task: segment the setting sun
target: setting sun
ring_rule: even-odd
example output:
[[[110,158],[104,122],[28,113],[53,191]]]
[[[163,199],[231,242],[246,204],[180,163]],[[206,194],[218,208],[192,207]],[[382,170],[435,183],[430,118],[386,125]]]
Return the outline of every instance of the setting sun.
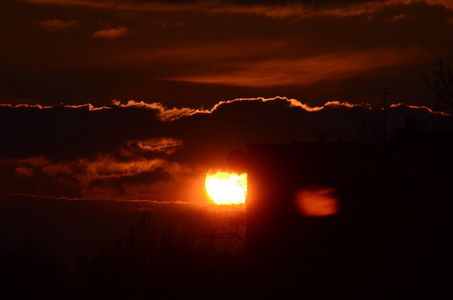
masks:
[[[226,204],[240,204],[245,203],[246,196],[247,192],[247,173],[240,174],[221,171],[210,171],[206,174],[205,183],[206,191],[213,202],[219,205]]]

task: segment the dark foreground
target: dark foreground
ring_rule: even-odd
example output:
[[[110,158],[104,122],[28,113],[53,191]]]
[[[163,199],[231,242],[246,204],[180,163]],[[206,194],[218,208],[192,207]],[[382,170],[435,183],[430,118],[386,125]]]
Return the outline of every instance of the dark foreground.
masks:
[[[362,214],[353,219],[338,215],[305,220],[306,232],[300,232],[306,245],[301,249],[299,240],[292,253],[289,248],[276,251],[277,245],[273,248],[249,251],[245,233],[246,221],[243,211],[214,211],[189,205],[157,206],[143,202],[73,201],[16,196],[0,198],[0,299],[173,299],[185,297],[210,298],[234,298],[367,299],[452,299],[453,276],[448,223],[439,223],[439,216],[448,216],[449,212],[425,203],[417,203],[416,212],[426,217],[421,221],[402,216],[392,220],[389,216],[380,218],[378,214]],[[386,225],[400,219],[414,221],[406,228],[398,227],[394,230]],[[360,238],[365,229],[374,231]],[[282,235],[281,239],[288,240],[292,236]]]

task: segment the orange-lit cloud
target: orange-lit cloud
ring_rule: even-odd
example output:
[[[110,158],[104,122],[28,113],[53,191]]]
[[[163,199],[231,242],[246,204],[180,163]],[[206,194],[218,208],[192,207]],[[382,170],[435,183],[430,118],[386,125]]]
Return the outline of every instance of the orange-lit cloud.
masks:
[[[341,17],[351,17],[365,15],[372,15],[382,10],[393,6],[408,5],[423,3],[427,5],[438,5],[442,6],[446,9],[453,10],[453,5],[451,1],[447,0],[391,0],[375,1],[354,2],[354,1],[345,4],[341,1],[335,2],[328,2],[323,5],[303,4],[295,2],[291,2],[286,4],[263,5],[228,5],[209,8],[207,11],[216,12],[244,13],[251,14],[261,14],[268,17],[281,18],[292,17],[303,18],[328,16]]]
[[[253,61],[271,53],[277,53],[290,47],[287,40],[265,39],[254,39],[245,41],[215,42],[211,42],[199,45],[189,45],[182,47],[178,46],[169,48],[147,51],[136,51],[133,56],[127,57],[119,55],[111,58],[114,60],[124,62],[128,64],[140,62],[149,62],[170,61],[173,63],[184,64],[189,63],[193,64],[202,63],[218,64],[219,61],[231,61],[249,59]]]
[[[417,47],[411,47],[404,49],[381,49],[356,51],[348,53],[323,54],[318,56],[271,59],[260,61],[241,63],[230,63],[229,67],[233,71],[217,72],[213,74],[199,75],[191,75],[164,79],[174,81],[216,84],[235,86],[252,87],[269,87],[289,85],[300,85],[313,83],[326,80],[339,80],[357,76],[377,70],[382,68],[401,65],[412,62],[416,59],[422,59],[426,60],[424,51]]]
[[[286,102],[288,107],[298,107],[308,112],[315,112],[320,111],[328,107],[362,108],[369,110],[372,110],[372,105],[368,103],[352,103],[345,101],[328,101],[320,106],[311,106],[296,99],[277,96],[278,97],[266,98],[261,97],[251,98],[239,98],[228,100],[224,100],[220,101],[212,107],[207,109],[195,109],[186,107],[180,108],[175,107],[170,109],[167,108],[160,103],[155,103],[137,102],[133,100],[129,100],[126,104],[122,104],[120,100],[113,100],[112,105],[125,108],[128,107],[136,107],[148,109],[159,109],[159,114],[158,115],[161,120],[167,122],[176,120],[185,117],[189,117],[198,114],[210,114],[223,107],[233,103],[244,102],[262,102],[262,103],[275,101],[277,100]],[[148,143],[157,149],[161,148],[164,149],[168,146],[173,147],[173,146],[177,147],[183,145],[182,141],[165,138],[157,139],[149,140]],[[438,112],[431,109],[426,106],[419,106],[400,103],[396,104],[391,104],[390,107],[396,107],[400,106],[409,107],[415,109],[425,109],[431,113],[436,114],[441,114],[446,116],[450,115],[443,112]],[[140,142],[141,144],[140,148],[145,149],[146,142]],[[132,144],[137,142],[128,142]]]
[[[122,153],[126,155],[130,154],[133,152],[138,150],[143,151],[155,153],[164,153],[170,155],[175,153],[177,149],[183,146],[183,141],[171,138],[159,137],[161,138],[157,138],[141,141],[128,141],[127,146],[122,149]]]
[[[144,159],[131,161],[120,161],[113,157],[106,155],[104,156],[98,156],[95,160],[83,159],[79,160],[78,166],[85,170],[81,178],[85,178],[89,180],[98,179],[102,179],[114,177],[119,177],[130,176],[146,172],[152,171],[158,168],[164,167],[166,163],[163,159],[147,160]]]
[[[111,109],[111,107],[105,106],[95,106],[90,103],[78,105],[66,105],[62,104],[58,105],[46,105],[48,106],[37,104],[18,104],[0,103],[0,107],[19,108],[29,108],[46,109],[50,109],[58,107],[60,107],[78,109],[82,108],[85,109],[85,107],[89,111],[95,111],[107,109]]]
[[[179,164],[174,162],[170,162],[160,158],[148,159],[137,157],[134,159],[122,160],[110,154],[100,154],[90,158],[83,158],[73,161],[48,161],[43,165],[33,165],[22,162],[22,166],[15,168],[16,174],[24,176],[31,176],[36,174],[40,174],[52,178],[61,184],[68,185],[79,188],[85,196],[111,198],[131,197],[134,193],[132,188],[127,195],[121,195],[118,191],[123,190],[127,186],[135,185],[136,189],[141,189],[141,185],[148,185],[147,191],[151,189],[152,185],[161,180],[166,180],[179,174],[184,173],[184,168]]]
[[[49,160],[42,156],[23,159],[11,159],[8,163],[19,165],[15,169],[15,174],[23,176],[44,176],[53,180],[64,186],[78,189],[85,198],[121,199],[125,197],[129,199],[136,197],[144,199],[152,193],[154,184],[159,186],[159,182],[177,178],[186,173],[186,168],[182,164],[159,157],[160,153],[171,157],[182,145],[182,141],[170,138],[161,137],[147,140],[128,141],[119,151],[111,151],[114,153],[99,153],[92,156],[79,158],[71,160]]]
[[[89,103],[88,104],[74,105],[60,105],[63,107],[68,108],[72,108],[76,109],[81,108],[86,108],[90,111],[95,111],[107,109],[111,109],[111,107],[105,106],[100,106],[96,107],[93,105]]]
[[[408,15],[406,14],[398,14],[400,15],[395,15],[392,19],[392,21],[396,21],[403,20],[408,18]]]
[[[25,2],[48,5],[51,4],[61,5],[80,6],[102,9],[130,10],[164,11],[187,10],[196,8],[196,4],[183,4],[185,3],[173,4],[164,2],[156,1],[120,1],[114,0],[110,1],[96,0],[17,0],[20,2]]]
[[[354,108],[358,107],[367,109],[371,109],[371,105],[367,103],[363,103],[355,104],[347,102],[334,101],[330,101],[326,102],[323,106],[318,106],[312,107],[297,100],[293,99],[289,99],[290,103],[291,101],[291,106],[296,107],[300,107],[309,112],[312,112],[319,111],[327,107],[339,107]]]
[[[127,27],[119,27],[117,28],[116,28],[101,30],[94,32],[92,36],[94,38],[99,38],[114,39],[125,36],[129,34],[129,29],[128,31]]]
[[[232,103],[257,101],[258,102],[269,102],[278,100],[287,102],[287,107],[299,107],[308,112],[312,112],[319,111],[327,107],[332,106],[352,108],[357,107],[371,109],[371,105],[366,103],[353,104],[346,101],[341,102],[339,101],[329,101],[321,106],[310,106],[309,104],[303,103],[296,99],[289,99],[291,98],[276,96],[278,97],[266,98],[261,97],[251,98],[237,98],[229,100],[222,100],[210,108],[204,109],[201,108],[197,109],[187,107],[177,108],[176,107],[169,109],[164,106],[160,103],[147,103],[143,101],[137,102],[131,99],[124,104],[119,100],[113,100],[111,105],[125,108],[128,107],[135,107],[155,110],[156,109],[159,111],[158,116],[160,120],[165,122],[172,121],[185,117],[189,117],[198,114],[210,114],[221,108],[223,106],[227,106]],[[168,144],[177,146],[182,145],[182,141],[163,139],[165,140],[157,140],[159,143],[163,141],[168,141]],[[150,143],[156,143],[155,139]]]
[[[138,102],[133,100],[129,100],[126,104],[122,104],[120,100],[114,99],[116,100],[112,100],[112,105],[125,108],[126,107],[131,107],[144,108],[156,110],[159,112],[158,115],[159,119],[163,121],[171,121],[179,118],[185,116],[189,116],[197,112],[197,109],[189,108],[176,108],[176,107],[169,109],[162,104],[158,102],[151,103],[147,103],[143,101]]]
[[[46,19],[48,20],[43,20],[35,21],[33,24],[43,28],[49,31],[63,30],[64,29],[77,26],[79,25],[79,22],[75,20],[71,20],[65,21],[58,19]]]
[[[450,117],[453,115],[442,111],[436,111],[426,106],[422,106],[412,105],[402,103],[398,103],[396,104],[391,104],[390,107],[393,108],[399,107],[402,106],[407,107],[413,109],[418,109],[425,110],[432,114],[436,114],[448,117]]]
[[[186,26],[187,25],[183,22],[179,21],[180,22],[175,22],[163,20],[155,19],[157,20],[152,20],[151,23],[155,25],[164,29],[168,29],[170,28]]]
[[[35,173],[34,172],[32,168],[24,167],[26,166],[16,167],[15,171],[18,175],[27,176],[31,176]]]
[[[27,163],[36,168],[40,168],[42,172],[51,176],[55,176],[59,174],[66,174],[74,176],[82,182],[86,182],[98,179],[117,178],[131,176],[156,170],[157,169],[165,169],[166,172],[175,172],[178,168],[178,166],[161,158],[154,158],[148,159],[139,155],[130,156],[126,159],[109,154],[98,154],[93,157],[80,158],[75,161],[52,161],[42,158],[34,158],[29,161],[22,160],[23,164]],[[130,154],[144,149],[153,152],[163,152],[171,156],[182,143],[174,139],[161,138],[142,141],[130,141],[125,145],[123,149],[129,148],[126,153]],[[120,153],[124,154],[124,150]]]
[[[20,166],[21,167],[28,166],[25,168],[32,168],[30,169],[36,168],[40,168],[45,166],[49,164],[49,160],[43,156],[33,156],[35,157],[30,157],[19,159],[12,160],[12,162],[18,163]]]
[[[0,103],[0,107],[18,108],[36,108],[41,109],[52,108],[52,106],[45,106],[38,104],[14,104],[4,103]]]
[[[82,185],[82,194],[86,196],[100,196],[112,198],[133,198],[141,195],[141,199],[160,199],[164,200],[164,192],[158,197],[155,196],[156,192],[163,183],[170,181],[174,183],[179,177],[183,176],[186,172],[184,167],[178,163],[166,161],[162,159],[158,159],[150,160],[142,159],[130,161],[119,161],[112,157],[101,157],[97,160],[93,161],[82,160],[78,164],[86,171],[75,175]],[[171,196],[172,192],[165,192]]]
[[[360,103],[352,103],[345,101],[328,101],[319,106],[313,106],[293,98],[277,96],[269,98],[260,97],[250,98],[237,98],[229,100],[223,100],[209,108],[174,107],[169,109],[161,103],[157,102],[149,103],[142,101],[129,100],[125,103],[116,99],[111,101],[111,106],[102,106],[96,107],[91,104],[48,106],[24,104],[0,104],[0,107],[14,108],[18,109],[23,108],[52,109],[60,107],[72,109],[86,109],[90,112],[94,112],[104,110],[110,110],[114,107],[125,108],[136,108],[157,111],[157,116],[161,122],[169,122],[177,120],[184,117],[188,117],[200,114],[210,114],[222,108],[234,103],[245,102],[264,102],[282,101],[286,103],[286,107],[298,107],[308,112],[315,112],[320,111],[328,107],[336,107],[372,109],[372,105],[364,102]],[[127,142],[128,147],[133,147],[143,150],[148,150],[154,152],[166,152],[173,153],[175,148],[183,145],[183,141],[167,137],[161,137],[145,140],[133,140]],[[423,109],[433,114],[440,114],[446,116],[450,116],[447,113],[435,111],[427,106],[420,106],[401,103],[390,104],[390,108],[401,107],[408,107],[414,109]]]
[[[346,4],[340,1],[336,2],[329,2],[323,5],[315,5],[309,2],[305,4],[298,2],[280,2],[261,4],[244,4],[232,3],[228,1],[201,1],[189,3],[171,3],[160,1],[102,1],[96,0],[92,1],[84,0],[20,0],[18,1],[42,4],[51,4],[85,6],[87,7],[126,10],[157,11],[191,11],[195,10],[210,13],[252,14],[275,18],[282,18],[293,17],[302,18],[326,16],[347,17],[365,15],[371,15],[392,6],[411,5],[421,3],[432,6],[437,5],[444,7],[446,9],[453,10],[453,3],[449,0],[394,0],[355,2],[350,2]]]
[[[305,103],[303,103],[296,99],[289,99],[291,98],[276,96],[278,97],[266,98],[261,97],[253,98],[238,98],[230,100],[221,101],[212,107],[211,109],[198,111],[198,113],[211,113],[218,109],[222,106],[226,106],[229,104],[237,102],[245,102],[250,101],[267,102],[274,101],[278,100],[287,102],[287,107],[299,107],[308,112],[314,112],[319,111],[327,107],[332,106],[352,108],[357,107],[365,108],[370,109],[370,105],[366,103],[354,104],[346,102],[332,101],[327,101],[324,105],[320,106],[311,106]]]

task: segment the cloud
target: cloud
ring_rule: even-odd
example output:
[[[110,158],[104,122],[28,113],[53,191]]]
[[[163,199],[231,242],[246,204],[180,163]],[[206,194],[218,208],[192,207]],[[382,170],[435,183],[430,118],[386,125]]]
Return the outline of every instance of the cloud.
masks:
[[[62,21],[64,20],[56,19],[46,19],[48,20],[43,20],[35,21],[33,24],[37,26],[41,27],[49,31],[54,31],[66,29],[72,27],[78,26],[79,22],[74,20]]]
[[[128,31],[127,27],[119,27],[117,28],[107,29],[103,30],[95,31],[92,36],[94,38],[95,38],[116,39],[121,37],[126,36],[129,34],[129,29]]]
[[[53,180],[61,185],[78,189],[80,197],[88,198],[119,199],[123,198],[132,199],[143,199],[131,189],[131,185],[142,191],[145,185],[149,191],[153,185],[176,179],[183,172],[183,166],[178,163],[154,156],[148,157],[132,146],[127,155],[115,153],[101,153],[88,157],[71,160],[48,160],[41,157],[35,157],[27,159],[9,160],[12,164],[18,165],[14,170],[15,174],[22,176],[33,177],[37,180],[41,179]],[[167,140],[162,138],[163,147],[168,149]],[[159,152],[164,151],[168,156],[174,152],[161,150]],[[130,142],[123,146],[128,148]],[[150,143],[149,140],[142,143]],[[135,155],[130,154],[135,151]]]
[[[93,197],[93,195],[104,196],[99,194],[99,188],[113,190],[118,193],[117,197],[130,198],[139,198],[140,191],[135,192],[135,189],[140,190],[144,189],[151,191],[154,185],[158,185],[163,182],[167,182],[171,180],[176,180],[183,168],[180,164],[162,159],[138,159],[126,161],[118,161],[118,159],[107,155],[99,157],[91,161],[85,160],[80,160],[79,165],[85,171],[75,174],[83,185],[81,193],[85,196]],[[153,198],[151,193],[147,194],[148,199]]]
[[[395,21],[403,20],[408,18],[408,15],[403,13],[404,14],[401,14],[393,16],[392,21],[396,22]]]
[[[164,153],[170,155],[174,153],[177,149],[183,146],[183,141],[170,138],[159,137],[161,138],[157,138],[141,141],[129,141],[126,148],[122,150],[123,155],[133,154],[134,151],[148,152],[157,153]]]
[[[115,106],[105,107],[95,107],[91,105],[71,106],[54,106],[50,107],[22,105],[5,105],[0,107],[0,127],[11,129],[2,134],[2,139],[4,143],[0,149],[0,157],[27,157],[41,155],[54,159],[73,159],[116,148],[117,150],[125,141],[132,140],[150,139],[157,136],[150,135],[149,132],[160,134],[154,130],[162,122],[157,118],[158,111],[152,108],[144,109],[133,107],[120,108]]]
[[[452,115],[448,113],[441,111],[436,111],[426,106],[422,106],[412,105],[401,103],[390,104],[390,108],[404,107],[409,108],[416,110],[424,110],[432,114],[438,114],[442,116],[448,117],[452,117]]]
[[[350,1],[345,4],[344,1],[327,1],[323,4],[316,3],[315,1],[268,1],[261,4],[257,4],[252,2],[210,1],[177,1],[173,2],[155,1],[101,1],[97,0],[93,1],[83,0],[21,0],[19,1],[43,4],[76,5],[97,8],[124,10],[159,11],[201,11],[209,13],[249,14],[262,15],[273,18],[286,18],[291,17],[302,18],[327,16],[344,17],[349,17],[365,15],[371,15],[392,6],[410,5],[422,3],[432,6],[437,5],[441,6],[449,10],[453,10],[453,3],[449,0],[416,0]]]
[[[128,102],[124,104],[119,100],[115,99],[116,100],[112,100],[112,105],[115,106],[124,108],[128,107],[143,108],[157,110],[158,112],[157,117],[162,121],[171,121],[179,118],[185,116],[189,116],[197,112],[197,109],[189,108],[176,108],[176,107],[169,109],[162,104],[158,102],[150,103],[146,103],[143,101],[138,102],[133,100],[129,100]]]
[[[0,107],[15,108],[30,108],[45,109],[49,109],[57,107],[71,108],[76,109],[88,109],[88,111],[93,111],[106,109],[110,109],[112,107],[102,106],[98,106],[96,107],[90,103],[78,105],[51,105],[31,104],[18,104],[0,103]]]
[[[273,53],[286,50],[290,46],[285,40],[259,39],[254,39],[246,41],[245,40],[226,42],[213,42],[200,45],[188,45],[184,47],[179,46],[160,50],[137,52],[132,59],[138,59],[141,61],[157,61],[168,60],[179,63],[192,63],[215,62],[221,60],[234,60],[247,58],[252,59],[256,57],[260,57],[268,53]],[[132,58],[115,57],[115,60],[126,60],[129,64]]]
[[[83,178],[86,178],[91,181],[91,180],[111,178],[128,177],[138,174],[150,172],[164,167],[166,163],[164,160],[160,159],[146,160],[146,159],[122,161],[110,155],[100,155],[92,159],[80,159],[77,164],[77,167],[83,169]]]
[[[18,175],[27,176],[32,176],[34,174],[33,169],[27,167],[21,166],[22,167],[17,167],[15,170],[15,171]]]
[[[13,193],[71,197],[76,198],[169,201],[195,201],[203,195],[203,177],[210,168],[225,168],[227,153],[233,149],[246,149],[247,143],[269,143],[314,142],[322,140],[330,142],[346,141],[375,142],[382,138],[383,111],[365,103],[358,104],[335,101],[318,106],[311,106],[296,99],[274,97],[270,98],[240,98],[222,101],[209,108],[166,108],[159,104],[129,101],[125,105],[117,101],[103,108],[88,105],[76,106],[56,106],[6,105],[0,106],[0,126],[4,129],[1,135],[0,164],[0,179],[3,183],[0,194]],[[392,139],[404,126],[405,118],[410,115],[415,119],[419,129],[430,130],[441,120],[452,123],[450,116],[436,112],[426,107],[417,107],[397,103],[390,105],[386,113],[388,137]],[[168,110],[172,118],[161,118]]]
[[[276,4],[272,5],[250,5],[241,6],[235,5],[213,10],[214,11],[235,12],[262,14],[268,17],[276,17],[280,18],[291,17],[303,18],[328,16],[341,17],[351,17],[365,15],[369,16],[377,13],[385,9],[393,6],[410,5],[421,3],[428,5],[438,5],[442,6],[446,9],[453,10],[453,4],[447,0],[391,0],[375,1],[351,1],[346,3],[343,1],[329,1],[322,5],[315,5],[315,1],[307,1],[306,4],[301,4],[296,1],[281,5]]]
[[[169,2],[159,1],[136,1],[132,0],[126,1],[122,1],[112,0],[108,1],[100,0],[17,0],[21,2],[25,2],[48,5],[51,4],[61,5],[78,6],[88,7],[100,9],[130,10],[160,11],[175,11],[193,9],[197,7],[196,0],[188,3],[184,3],[184,1]]]
[[[170,29],[170,28],[186,26],[187,25],[183,22],[175,22],[163,20],[155,19],[156,20],[152,20],[151,23],[161,28],[166,29]]]
[[[172,78],[162,78],[164,80],[216,84],[249,87],[268,87],[290,85],[297,85],[310,84],[327,80],[340,80],[348,78],[360,76],[384,68],[407,64],[412,62],[416,59],[426,56],[422,50],[417,47],[411,47],[404,49],[382,49],[364,50],[342,53],[333,53],[297,58],[278,58],[260,61],[248,62],[246,64],[236,63],[229,63],[229,70],[223,72],[219,71],[213,73],[197,75],[190,75]]]

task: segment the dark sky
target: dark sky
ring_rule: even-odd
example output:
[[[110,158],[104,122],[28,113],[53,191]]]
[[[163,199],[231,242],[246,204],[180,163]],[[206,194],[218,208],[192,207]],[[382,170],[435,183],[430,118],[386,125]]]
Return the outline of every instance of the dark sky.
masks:
[[[436,58],[453,59],[453,4],[450,0],[320,1],[182,1],[40,0],[3,0],[0,9],[0,103],[1,146],[0,151],[0,194],[27,194],[87,199],[145,199],[159,201],[193,201],[203,196],[203,177],[209,168],[224,167],[227,152],[236,148],[246,150],[246,143],[289,143],[293,141],[378,141],[383,127],[382,92],[387,90],[387,128],[393,136],[402,129],[406,116],[415,116],[419,130],[435,129],[447,118],[420,106],[432,107],[433,94],[428,93],[422,77],[433,73],[432,64]]]
[[[220,101],[242,97],[268,97],[281,96],[295,98],[305,103],[320,105],[327,101],[372,102],[380,101],[383,89],[396,94],[393,101],[424,105],[427,101],[422,76],[431,71],[431,64],[438,57],[452,59],[453,4],[447,0],[319,1],[161,1],[69,0],[4,0],[1,7],[0,56],[1,75],[0,86],[0,99],[1,103],[78,104],[108,104],[114,99],[159,102],[171,107],[209,107]]]

